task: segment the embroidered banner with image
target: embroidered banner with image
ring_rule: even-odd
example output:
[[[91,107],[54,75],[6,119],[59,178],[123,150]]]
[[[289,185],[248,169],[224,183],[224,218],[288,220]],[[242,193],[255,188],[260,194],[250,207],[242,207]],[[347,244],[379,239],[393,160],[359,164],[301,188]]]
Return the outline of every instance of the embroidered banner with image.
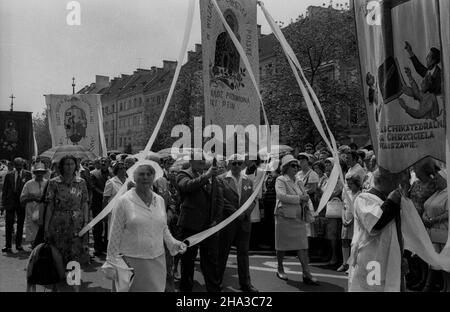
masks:
[[[442,59],[447,56],[442,53],[440,34],[439,7],[438,0],[391,0],[379,1],[355,0],[354,3],[364,96],[374,146],[377,151],[379,165],[392,172],[400,172],[426,156],[430,156],[445,162],[445,118],[444,91],[449,92],[450,90],[444,90],[443,77],[444,69]]]
[[[82,145],[97,155],[102,155],[106,150],[105,141],[100,139],[104,134],[100,122],[102,121],[101,110],[101,104],[100,95],[96,94],[80,95],[77,94],[73,95],[45,95],[49,120],[49,124],[53,147],[60,145]]]
[[[241,125],[246,126],[252,124],[258,126],[260,122],[260,105],[257,93],[246,68],[235,45],[223,24],[213,3],[209,0],[200,0],[202,40],[203,73],[205,108],[205,119],[207,124],[215,124],[225,130],[225,125]],[[258,82],[259,64],[258,41],[256,0],[217,0],[217,3],[229,26],[244,49]]]
[[[34,148],[33,145],[32,118],[32,112],[22,112],[0,111],[0,159],[4,159],[12,161],[15,157],[20,157],[30,161],[32,157]]]

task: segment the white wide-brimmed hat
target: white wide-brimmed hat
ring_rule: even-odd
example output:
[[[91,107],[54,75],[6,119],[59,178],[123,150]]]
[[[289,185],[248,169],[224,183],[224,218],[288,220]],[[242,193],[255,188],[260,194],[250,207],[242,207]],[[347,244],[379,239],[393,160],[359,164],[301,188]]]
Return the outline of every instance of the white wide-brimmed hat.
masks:
[[[282,169],[287,165],[293,162],[296,162],[294,163],[299,164],[298,160],[293,156],[294,155],[289,154],[285,156],[284,156],[281,161],[281,169]]]

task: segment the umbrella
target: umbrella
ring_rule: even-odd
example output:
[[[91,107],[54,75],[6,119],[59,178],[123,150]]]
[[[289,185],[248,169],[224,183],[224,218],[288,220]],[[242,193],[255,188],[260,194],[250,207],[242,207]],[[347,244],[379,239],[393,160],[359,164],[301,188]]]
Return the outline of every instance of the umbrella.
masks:
[[[289,146],[285,145],[271,145],[271,149],[270,153],[272,156],[276,156],[278,154],[281,159],[281,156],[289,153],[293,151],[293,148]],[[261,149],[260,148],[259,153],[262,159],[264,159],[268,156],[267,147],[265,147]]]
[[[98,157],[96,155],[85,147],[80,145],[59,145],[48,150],[44,152],[39,156],[43,157],[47,157],[54,161],[59,161],[63,156],[68,155],[72,155],[76,157],[76,158],[94,160]]]

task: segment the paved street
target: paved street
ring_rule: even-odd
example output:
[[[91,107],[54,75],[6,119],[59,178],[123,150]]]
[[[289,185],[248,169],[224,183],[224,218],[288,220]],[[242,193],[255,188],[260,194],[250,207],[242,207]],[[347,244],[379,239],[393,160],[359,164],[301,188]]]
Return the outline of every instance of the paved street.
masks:
[[[250,265],[252,282],[255,287],[261,291],[285,292],[308,291],[321,291],[341,292],[345,291],[347,286],[347,276],[343,273],[338,273],[319,264],[312,263],[312,271],[314,276],[321,282],[321,286],[316,287],[304,285],[301,281],[302,276],[300,263],[293,257],[286,257],[285,262],[285,268],[289,277],[289,281],[284,281],[277,278],[275,274],[277,264],[275,255],[252,254],[250,257]],[[26,268],[29,252],[17,253],[14,249],[14,254],[9,255],[3,254],[0,257],[0,292],[11,291],[22,292],[26,290]],[[80,290],[90,292],[100,292],[109,291],[111,287],[111,282],[104,278],[100,268],[104,260],[96,257],[87,268],[85,268],[82,274],[82,286]],[[231,292],[237,292],[239,288],[236,257],[233,253],[229,258],[224,280],[224,291]],[[195,277],[195,282],[194,291],[205,291],[204,282],[197,262]],[[4,219],[0,216],[0,244],[3,248],[4,240]],[[38,286],[36,291],[44,291],[44,288]]]

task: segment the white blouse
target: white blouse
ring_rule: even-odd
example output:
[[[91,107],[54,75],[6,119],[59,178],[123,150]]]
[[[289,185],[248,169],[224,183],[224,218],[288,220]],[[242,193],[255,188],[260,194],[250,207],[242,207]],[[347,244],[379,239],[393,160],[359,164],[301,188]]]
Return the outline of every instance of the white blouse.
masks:
[[[134,187],[120,197],[117,204],[112,211],[111,225],[107,253],[109,258],[115,258],[120,254],[131,257],[145,259],[154,259],[164,254],[164,242],[172,255],[177,253],[175,240],[168,229],[164,199],[154,192],[151,206],[149,207],[143,202],[137,194]]]

